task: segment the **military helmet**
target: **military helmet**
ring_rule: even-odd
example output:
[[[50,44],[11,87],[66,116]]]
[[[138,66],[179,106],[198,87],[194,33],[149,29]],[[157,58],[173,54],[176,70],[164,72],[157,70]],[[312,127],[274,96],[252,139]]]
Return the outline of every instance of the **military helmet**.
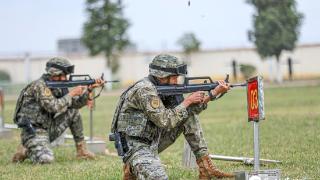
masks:
[[[46,71],[49,75],[54,76],[56,76],[64,74],[70,74],[74,72],[74,65],[71,64],[66,58],[60,57],[52,57],[46,64]]]
[[[187,65],[179,61],[177,57],[170,55],[165,54],[161,54],[156,56],[149,65],[149,74],[156,77],[161,78],[163,78],[174,75],[186,75],[187,73]]]

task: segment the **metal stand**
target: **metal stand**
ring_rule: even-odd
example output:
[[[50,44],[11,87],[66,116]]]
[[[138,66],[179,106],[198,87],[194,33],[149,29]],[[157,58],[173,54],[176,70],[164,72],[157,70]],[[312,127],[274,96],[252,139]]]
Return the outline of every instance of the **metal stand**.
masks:
[[[2,89],[0,86],[0,139],[6,139],[12,137],[13,135],[10,129],[6,129],[4,126],[4,94]]]
[[[278,169],[264,170],[260,170],[260,160],[259,141],[259,123],[258,121],[254,121],[253,123],[254,139],[254,171],[249,172],[245,171],[235,172],[236,178],[234,179],[239,180],[248,180],[252,179],[257,180],[279,180],[280,178],[280,170]]]
[[[106,144],[104,141],[93,140],[93,111],[95,107],[95,101],[93,104],[93,107],[89,107],[90,109],[89,113],[90,129],[90,134],[89,141],[86,142],[87,146],[87,147],[91,152],[99,154],[105,154],[105,150]],[[94,91],[92,96],[93,98],[94,96]]]
[[[220,155],[210,154],[210,158],[216,160],[228,161],[237,162],[241,162],[246,165],[254,165],[254,158],[244,157],[240,157],[228,156]],[[264,159],[260,159],[260,163],[263,164],[280,163],[282,162],[277,160]]]
[[[259,147],[259,122],[255,121],[253,123],[254,128],[253,126],[254,134],[254,171],[259,171],[260,167],[260,163],[259,158],[260,160]]]
[[[254,149],[254,171],[248,172],[244,171],[236,173],[236,180],[249,180],[253,179],[258,180],[276,180],[280,179],[280,169],[266,170],[260,170],[259,139],[259,120],[265,120],[264,105],[263,77],[257,76],[247,80],[247,101],[248,117],[248,121],[251,122],[253,121],[254,141],[253,147]]]
[[[0,139],[6,139],[12,137],[12,135],[13,135],[11,130],[9,129],[4,128],[4,121],[1,115],[0,116]]]
[[[90,108],[89,114],[90,122],[90,136],[89,140],[92,141],[93,141],[93,108]]]

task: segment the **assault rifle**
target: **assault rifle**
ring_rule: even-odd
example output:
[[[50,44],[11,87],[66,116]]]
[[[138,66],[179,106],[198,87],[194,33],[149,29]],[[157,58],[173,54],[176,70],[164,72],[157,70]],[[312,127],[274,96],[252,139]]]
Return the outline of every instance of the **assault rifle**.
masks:
[[[61,81],[46,81],[46,85],[50,88],[57,88],[66,89],[71,87],[75,87],[80,85],[84,86],[88,86],[96,83],[95,79],[93,79],[88,75],[70,75],[69,80]],[[100,96],[101,93],[104,88],[104,85],[103,85],[99,92],[99,94],[92,98],[95,99]],[[109,83],[120,82],[117,80],[114,80],[110,81],[104,81],[104,83]],[[101,79],[104,80],[104,75],[102,72]]]
[[[213,89],[214,89],[220,84],[216,81],[212,81],[212,79],[208,76],[202,76],[200,77],[185,77],[185,80],[183,84],[175,85],[156,86],[157,91],[159,95],[166,96],[174,95],[178,95],[195,92],[198,91],[206,91],[210,94],[209,92]],[[231,84],[230,86],[231,88],[236,87],[242,87],[247,85],[247,83],[242,83],[238,84]],[[200,83],[190,84],[190,81],[198,81],[203,79],[203,83]],[[229,83],[229,75],[227,75],[225,80],[223,80],[227,83]],[[221,94],[218,98],[222,97],[224,95],[222,94]]]
[[[61,81],[46,81],[46,85],[50,88],[66,88],[75,87],[81,85],[87,86],[90,85],[95,84],[95,79],[93,79],[88,75],[70,75],[69,80]],[[110,81],[104,81],[104,83],[109,83],[120,82],[117,80],[114,80]],[[102,81],[104,79],[103,76],[104,76],[102,73],[101,77]]]

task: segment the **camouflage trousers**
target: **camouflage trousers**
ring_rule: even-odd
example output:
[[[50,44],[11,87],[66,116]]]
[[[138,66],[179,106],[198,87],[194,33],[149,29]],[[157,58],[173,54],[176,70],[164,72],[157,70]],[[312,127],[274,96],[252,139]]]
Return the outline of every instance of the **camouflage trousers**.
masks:
[[[155,179],[157,180],[168,179],[168,177],[158,155],[161,152],[167,148],[174,143],[177,138],[183,133],[186,140],[189,144],[193,152],[197,158],[208,154],[207,145],[203,136],[202,128],[201,128],[198,117],[197,115],[193,115],[187,119],[175,128],[166,131],[162,130],[159,142],[156,147],[151,144],[141,142],[135,138],[128,138],[127,143],[129,147],[129,153],[132,152],[126,163],[129,163],[132,170],[135,175],[140,179],[146,179],[151,180]]]
[[[83,130],[82,119],[78,110],[76,109],[69,109],[63,114],[51,120],[48,120],[49,126],[47,130],[39,128],[35,128],[37,133],[33,134],[30,134],[23,129],[21,133],[21,137],[23,146],[27,149],[27,157],[34,163],[49,163],[54,160],[53,151],[49,148],[50,143],[60,136],[65,130],[69,127],[76,143],[81,141],[84,139]]]

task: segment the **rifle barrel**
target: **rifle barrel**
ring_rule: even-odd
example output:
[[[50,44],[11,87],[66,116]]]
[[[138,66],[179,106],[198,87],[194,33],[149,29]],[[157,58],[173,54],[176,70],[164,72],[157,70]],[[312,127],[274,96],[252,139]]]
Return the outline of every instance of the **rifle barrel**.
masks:
[[[121,82],[118,80],[112,80],[108,81],[105,81],[105,83],[112,83]]]
[[[230,87],[233,87],[231,88],[236,87],[240,87],[247,86],[247,83],[238,83],[236,84],[230,84]]]

